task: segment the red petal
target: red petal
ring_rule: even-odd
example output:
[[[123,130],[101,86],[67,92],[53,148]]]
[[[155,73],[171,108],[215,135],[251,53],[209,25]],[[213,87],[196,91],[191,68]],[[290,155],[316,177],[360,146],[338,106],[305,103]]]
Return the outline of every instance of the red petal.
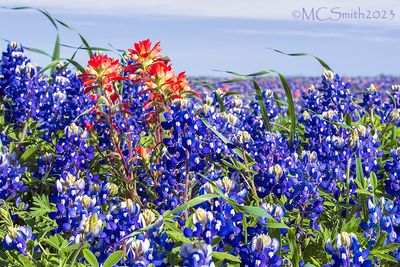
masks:
[[[85,86],[92,84],[98,80],[94,79],[87,79],[89,80],[85,80],[82,85]]]
[[[112,101],[114,104],[115,102],[119,97],[120,96],[116,93],[113,93],[113,95],[112,93],[110,97]]]
[[[192,94],[197,97],[201,99],[202,99],[202,97],[199,93],[192,91],[191,92]]]
[[[113,81],[120,80],[127,80],[127,79],[121,76],[117,76],[110,79]]]
[[[96,88],[96,86],[88,86],[90,87],[86,87],[84,90],[84,94],[86,95],[87,94]]]
[[[143,105],[144,109],[148,109],[152,107],[153,102],[151,101],[146,101],[148,102],[144,102],[144,107]]]

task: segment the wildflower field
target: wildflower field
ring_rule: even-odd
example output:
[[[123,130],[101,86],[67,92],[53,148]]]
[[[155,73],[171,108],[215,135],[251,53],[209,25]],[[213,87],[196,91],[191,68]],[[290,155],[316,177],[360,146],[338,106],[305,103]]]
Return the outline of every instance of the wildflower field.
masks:
[[[148,40],[138,41],[114,58],[103,49],[89,47],[87,40],[80,36],[89,61],[77,63],[73,58],[59,58],[60,45],[57,40],[50,65],[39,67],[29,60],[24,45],[13,41],[4,46],[0,66],[0,266],[232,266],[301,266],[305,267],[340,266],[400,266],[400,78],[391,76],[343,78],[320,59],[321,71],[318,78],[288,78],[273,69],[245,75],[228,71],[229,79],[189,79],[182,73],[175,73],[170,58],[162,54],[160,44]],[[69,27],[64,22],[49,18],[60,27]]]

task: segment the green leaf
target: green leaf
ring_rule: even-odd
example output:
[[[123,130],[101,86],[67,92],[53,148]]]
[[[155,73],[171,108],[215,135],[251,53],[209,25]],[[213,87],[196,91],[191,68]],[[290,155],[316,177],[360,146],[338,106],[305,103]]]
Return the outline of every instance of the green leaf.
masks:
[[[345,115],[345,121],[348,126],[351,126],[352,120],[351,115],[347,112]]]
[[[81,246],[81,244],[77,243],[76,244],[72,244],[67,246],[62,249],[63,252],[71,252],[76,250],[80,248]]]
[[[288,231],[288,238],[290,250],[290,254],[291,262],[292,263],[294,267],[297,267],[300,259],[299,256],[299,250],[296,237],[295,232],[291,227]]]
[[[350,221],[343,225],[342,230],[342,231],[351,233],[356,233],[358,229],[359,225],[362,219],[353,217]]]
[[[260,106],[260,108],[261,114],[264,122],[265,128],[266,126],[267,131],[271,131],[271,127],[268,114],[266,108],[266,107],[262,94],[261,89],[257,81],[254,78],[253,83],[254,87],[256,92],[257,100]]]
[[[286,229],[289,227],[286,224],[277,222],[270,222],[267,224],[267,228],[272,229]]]
[[[268,218],[268,219],[273,222],[270,222],[266,226],[274,229],[289,228],[283,223],[279,223],[266,211],[263,208],[254,206],[238,206],[238,209],[243,212],[254,216],[264,218]]]
[[[106,260],[103,265],[103,267],[112,267],[118,263],[122,257],[123,255],[123,251],[119,250],[111,254]]]
[[[93,55],[92,49],[89,44],[87,40],[79,33],[78,34],[81,40],[84,45],[88,50],[88,56],[91,58]]]
[[[386,232],[384,232],[379,238],[375,245],[374,244],[373,250],[374,250],[382,246],[382,245],[386,239],[388,233]]]
[[[55,69],[56,65],[60,63],[61,62],[63,61],[59,59],[56,60],[54,60],[51,62],[46,66],[39,71],[36,75],[43,73],[49,69],[53,69],[51,70]]]
[[[363,170],[362,165],[361,159],[358,156],[356,159],[356,175],[357,181],[358,179],[361,183],[362,187],[361,189],[366,189],[365,186]]]
[[[88,263],[93,267],[98,267],[99,265],[98,261],[95,255],[88,249],[84,249],[83,252],[83,254]]]
[[[32,263],[31,262],[27,257],[21,254],[18,255],[18,260],[22,263],[23,267],[33,267],[36,266]]]
[[[9,146],[9,148],[10,154],[11,154],[18,151],[17,147],[14,142],[11,142]]]
[[[366,195],[373,197],[374,195],[374,194],[366,190],[362,189],[357,189],[356,192],[357,194]]]
[[[377,253],[373,255],[381,259],[386,260],[390,262],[398,263],[397,259],[387,254],[380,253]]]
[[[372,250],[371,253],[374,254],[374,252],[383,253],[389,253],[400,247],[400,243],[391,243],[389,244],[385,245],[387,246],[379,247],[377,248]]]
[[[175,214],[179,212],[187,209],[192,207],[209,200],[215,198],[219,197],[218,196],[217,194],[203,194],[205,195],[201,195],[194,198],[185,203],[171,211],[167,211],[166,214]],[[165,213],[164,215],[166,216]]]
[[[54,207],[50,203],[49,201],[49,197],[46,195],[39,195],[37,196],[33,196],[33,207],[32,207],[30,212],[29,215],[33,217],[41,216],[51,212],[55,211]]]
[[[378,186],[378,182],[377,177],[375,173],[375,172],[372,171],[370,174],[370,179],[373,192],[375,192],[375,190],[376,190]]]
[[[285,76],[280,73],[272,69],[269,69],[265,70],[250,74],[246,75],[230,71],[222,71],[236,76],[240,76],[239,78],[227,80],[228,81],[224,81],[224,83],[229,83],[233,82],[254,79],[251,77],[260,76],[272,73],[277,74],[279,77],[285,93],[288,103],[288,114],[290,118],[291,124],[289,138],[290,136],[290,141],[293,142],[296,129],[296,118],[293,99],[289,85],[287,82]]]
[[[221,260],[221,261],[228,260],[232,262],[239,263],[241,263],[241,260],[237,257],[233,255],[226,252],[212,252],[212,256],[214,259]]]
[[[37,151],[38,147],[39,146],[33,146],[27,149],[26,150],[21,156],[19,161],[22,163],[24,163],[28,161],[34,154]]]

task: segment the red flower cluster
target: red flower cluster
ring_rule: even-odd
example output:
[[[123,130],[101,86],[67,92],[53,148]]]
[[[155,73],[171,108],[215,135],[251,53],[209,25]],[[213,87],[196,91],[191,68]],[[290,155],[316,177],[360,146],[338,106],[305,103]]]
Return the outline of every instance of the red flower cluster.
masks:
[[[78,75],[83,82],[83,86],[86,86],[84,93],[87,94],[98,88],[102,89],[105,95],[107,100],[110,99],[114,104],[118,98],[119,100],[119,94],[115,89],[114,82],[120,80],[125,80],[125,78],[121,76],[122,67],[119,63],[119,61],[109,57],[106,55],[96,54],[88,61],[88,65],[86,68],[86,73]],[[91,99],[95,100],[99,99],[99,96],[95,94],[91,95]]]
[[[142,93],[150,92],[150,99],[146,102],[144,107],[148,109],[155,106],[155,113],[160,113],[168,108],[168,105],[175,99],[179,99],[184,98],[189,95],[194,95],[200,98],[200,95],[192,90],[189,85],[184,72],[175,75],[174,71],[170,63],[169,59],[165,58],[161,55],[160,43],[156,43],[153,47],[150,40],[148,39],[134,44],[134,49],[129,49],[129,58],[135,62],[125,68],[125,71],[129,73],[128,79],[135,81],[140,81],[147,86],[146,88]]]

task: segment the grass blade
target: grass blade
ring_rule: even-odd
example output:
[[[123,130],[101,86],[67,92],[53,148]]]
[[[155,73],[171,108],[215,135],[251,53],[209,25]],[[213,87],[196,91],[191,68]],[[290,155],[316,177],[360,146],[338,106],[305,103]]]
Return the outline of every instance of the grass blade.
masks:
[[[332,71],[333,71],[331,67],[325,62],[321,59],[311,54],[307,53],[287,53],[280,50],[275,49],[273,48],[267,47],[267,49],[269,49],[281,54],[289,56],[296,56],[294,57],[301,56],[308,56],[312,57],[317,60],[320,64],[322,66],[326,69]]]
[[[253,83],[256,93],[257,99],[260,106],[260,109],[264,123],[265,126],[267,131],[271,131],[271,127],[265,103],[263,98],[261,89],[257,81],[254,78]]]
[[[289,136],[290,141],[292,142],[294,141],[294,137],[296,130],[296,118],[294,106],[294,103],[291,91],[289,86],[284,75],[277,71],[272,69],[268,69],[266,70],[265,70],[250,74],[246,75],[241,74],[236,72],[228,71],[223,71],[226,73],[231,74],[237,76],[241,76],[238,78],[232,79],[222,82],[224,83],[228,83],[245,80],[253,80],[253,77],[257,76],[261,76],[267,74],[275,74],[279,76],[282,85],[288,102],[288,114],[290,118],[291,124],[291,126]]]
[[[58,32],[57,35],[52,56],[52,61],[55,61],[60,59],[60,38]],[[51,67],[51,74],[55,71],[55,67],[56,67],[55,65]]]
[[[221,95],[217,89],[211,84],[207,82],[201,82],[196,85],[202,85],[207,87],[213,92],[216,94],[216,97],[219,104],[220,110],[222,112],[226,111],[225,110],[224,104]]]
[[[291,91],[286,79],[281,73],[276,73],[278,74],[285,92],[288,103],[288,111],[290,119],[291,125],[289,137],[290,141],[292,142],[294,141],[294,137],[296,130],[296,117],[295,112],[294,103]]]

